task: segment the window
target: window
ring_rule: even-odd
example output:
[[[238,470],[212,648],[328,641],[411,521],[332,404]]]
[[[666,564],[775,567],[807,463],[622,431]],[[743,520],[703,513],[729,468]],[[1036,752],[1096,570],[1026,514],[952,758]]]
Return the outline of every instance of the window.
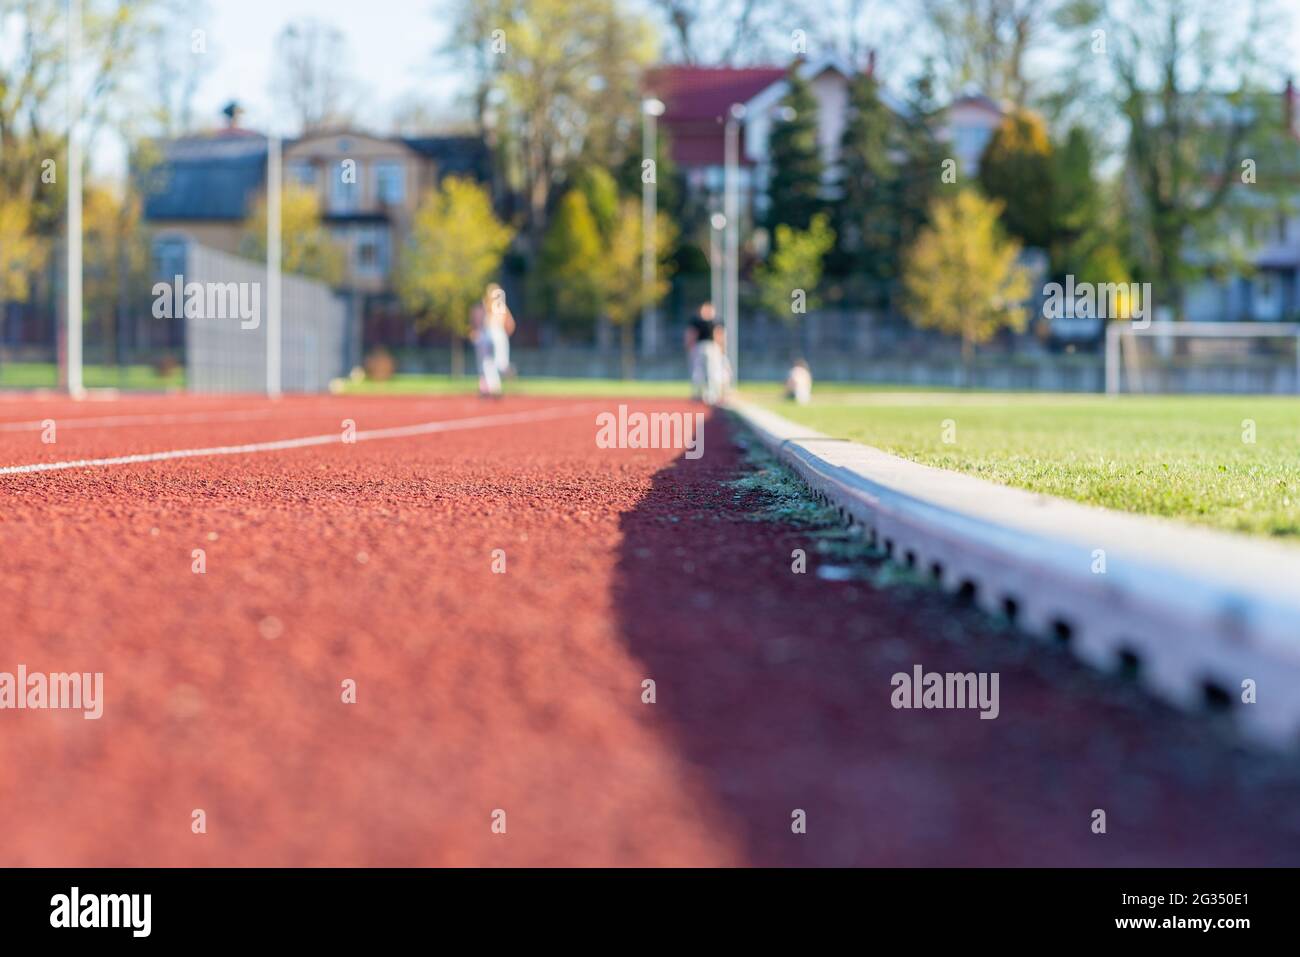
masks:
[[[303,186],[314,188],[316,184],[316,169],[310,161],[298,160],[287,163],[287,171],[291,181]]]
[[[382,161],[375,164],[375,193],[377,201],[384,205],[395,206],[403,203],[405,196],[405,165],[399,161]]]
[[[330,164],[330,212],[335,213],[354,213],[360,205],[360,170],[343,161]]]
[[[359,277],[382,277],[387,274],[389,266],[389,238],[387,228],[382,226],[368,226],[357,230],[355,234],[354,255],[354,272]]]

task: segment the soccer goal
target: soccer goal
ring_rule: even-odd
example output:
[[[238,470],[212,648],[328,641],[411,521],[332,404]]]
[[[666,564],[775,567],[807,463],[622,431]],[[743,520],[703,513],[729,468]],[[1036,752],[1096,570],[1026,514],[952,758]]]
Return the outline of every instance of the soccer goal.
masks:
[[[1106,328],[1105,377],[1107,394],[1134,393],[1266,393],[1300,394],[1300,323],[1154,321],[1141,326],[1128,322],[1110,322]]]

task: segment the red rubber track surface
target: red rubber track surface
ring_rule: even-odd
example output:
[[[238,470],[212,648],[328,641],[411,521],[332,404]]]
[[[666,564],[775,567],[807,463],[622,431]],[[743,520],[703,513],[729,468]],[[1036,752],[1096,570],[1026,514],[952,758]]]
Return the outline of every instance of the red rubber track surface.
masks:
[[[935,592],[820,579],[809,530],[756,519],[763,502],[724,483],[745,471],[727,420],[710,418],[703,459],[688,461],[676,450],[599,450],[593,418],[618,400],[299,398],[146,397],[99,403],[0,396],[0,466],[263,441],[335,432],[348,417],[361,429],[569,406],[574,415],[540,422],[273,452],[0,476],[0,671],[104,671],[104,717],[93,722],[77,712],[0,710],[0,865],[213,865],[1300,864],[1300,778],[1294,760],[1242,752],[1212,720],[1170,713],[1123,684],[1001,630]],[[989,722],[972,711],[905,711],[890,707],[890,676],[920,663],[928,670],[999,672],[1002,716]],[[17,423],[56,420],[57,443]],[[632,409],[695,411],[688,403],[644,401]],[[809,574],[791,574],[791,550],[808,549]],[[1094,808],[1107,811],[1107,834],[1090,833]],[[341,682],[357,681],[357,704],[341,703]],[[792,810],[807,812],[807,834],[791,833]],[[194,548],[206,550],[206,575],[190,571]],[[185,421],[126,421],[133,415],[186,415]],[[193,810],[206,812],[207,834],[191,833]],[[507,811],[506,834],[492,833],[493,810]],[[641,702],[644,679],[656,681],[656,704]],[[507,573],[492,573],[493,550],[505,550]]]

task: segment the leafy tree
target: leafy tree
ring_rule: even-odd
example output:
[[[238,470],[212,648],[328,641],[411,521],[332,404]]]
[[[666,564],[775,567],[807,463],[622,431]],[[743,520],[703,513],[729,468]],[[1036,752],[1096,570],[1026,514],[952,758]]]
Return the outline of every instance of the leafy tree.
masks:
[[[1188,242],[1204,244],[1225,231],[1220,220],[1235,186],[1242,183],[1242,160],[1253,159],[1266,168],[1260,152],[1278,140],[1292,149],[1290,135],[1280,135],[1276,94],[1256,95],[1251,85],[1254,78],[1276,76],[1276,22],[1269,22],[1267,5],[1230,6],[1213,0],[1151,0],[1138,4],[1102,0],[1079,6],[1070,22],[1085,43],[1102,28],[1107,56],[1092,61],[1109,67],[1109,77],[1102,77],[1114,108],[1127,124],[1126,177],[1132,186],[1129,216],[1139,265],[1158,285],[1158,296],[1182,317],[1186,284],[1198,270],[1186,253]],[[1239,86],[1230,92],[1223,84],[1223,64],[1229,64]]]
[[[323,225],[319,198],[313,188],[286,181],[281,192],[281,267],[283,272],[301,275],[336,285],[343,281],[345,271],[345,252]],[[240,243],[240,254],[248,258],[264,262],[267,252],[267,201],[264,195],[259,198],[246,223]]]
[[[642,273],[643,237],[643,217],[640,202],[629,198],[622,201],[603,261],[600,293],[604,314],[612,324],[620,329],[622,366],[624,378],[631,378],[634,363],[633,336],[636,321],[643,309],[659,302],[671,288],[670,278],[673,270],[671,256],[676,243],[677,235],[671,219],[661,211],[656,217],[654,238],[657,267],[654,284],[646,285]]]
[[[1019,243],[1003,236],[999,222],[1001,203],[985,199],[968,187],[950,198],[936,198],[931,210],[930,225],[924,228],[908,253],[903,280],[907,292],[910,320],[920,328],[930,328],[961,337],[963,362],[968,362],[976,345],[990,340],[1001,328],[1023,329],[1028,316],[1023,304],[1030,292],[1029,276],[1016,262],[1020,249]]]
[[[840,197],[834,208],[837,243],[832,268],[837,274],[862,276],[872,283],[874,296],[882,304],[885,298],[885,284],[895,278],[898,265],[899,222],[897,208],[899,177],[895,153],[899,139],[898,122],[894,114],[881,100],[877,81],[871,73],[860,73],[851,82],[849,93],[849,117],[842,137],[838,183]]]
[[[589,329],[600,312],[602,298],[600,272],[604,249],[599,227],[584,195],[579,189],[570,189],[564,196],[548,227],[541,246],[537,281],[548,304],[550,313],[565,327]]]
[[[653,62],[657,52],[653,28],[645,16],[630,14],[621,0],[457,0],[452,52],[459,52],[477,74],[476,101],[482,126],[490,127],[501,153],[507,181],[520,192],[528,215],[528,229],[534,252],[540,244],[562,173],[582,160],[611,169],[626,152],[627,128],[639,115],[641,67]]]
[[[933,200],[941,190],[949,190],[953,187],[942,182],[943,165],[947,152],[936,133],[940,113],[934,94],[935,81],[928,61],[910,86],[906,111],[901,128],[901,148],[902,160],[899,167],[895,198],[897,223],[898,248],[905,249],[911,246],[928,220]]]
[[[809,83],[801,74],[797,60],[787,72],[788,91],[772,125],[769,141],[771,172],[768,188],[769,206],[766,219],[771,229],[783,224],[805,230],[823,205],[822,194],[823,161],[818,136],[817,103]]]
[[[30,293],[30,276],[43,267],[47,250],[30,231],[31,221],[30,206],[19,199],[0,194],[0,307],[6,301],[26,301]]]
[[[1037,114],[1020,108],[1007,114],[988,143],[980,160],[978,179],[987,196],[1003,203],[1003,220],[1008,232],[1030,246],[1046,249],[1051,245],[1054,229],[1053,206],[1054,165],[1052,148],[1045,124]]]
[[[821,281],[824,258],[835,242],[835,234],[828,224],[828,215],[822,213],[814,216],[807,230],[797,230],[785,225],[777,226],[774,250],[767,262],[757,269],[756,276],[760,302],[773,315],[785,321],[793,321],[820,304],[816,291]]]
[[[620,214],[620,200],[617,182],[607,170],[598,166],[584,165],[573,178],[572,188],[579,190],[587,201],[588,208],[593,217],[602,240],[608,242],[614,230]]]
[[[470,332],[470,312],[500,268],[501,262],[515,231],[497,219],[488,190],[473,180],[450,176],[422,196],[413,220],[410,235],[400,254],[396,280],[397,291],[403,306],[415,315],[417,327],[442,329],[451,335],[453,375],[463,373],[463,352],[458,342]]]

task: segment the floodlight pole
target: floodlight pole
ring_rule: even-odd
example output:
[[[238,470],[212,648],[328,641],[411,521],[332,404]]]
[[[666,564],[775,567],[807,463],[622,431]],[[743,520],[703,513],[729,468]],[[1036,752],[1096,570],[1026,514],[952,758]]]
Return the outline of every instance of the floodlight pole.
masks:
[[[643,156],[642,179],[642,279],[645,298],[642,309],[642,348],[644,353],[652,354],[658,351],[658,332],[653,291],[655,280],[655,229],[657,210],[657,117],[663,114],[666,106],[659,99],[649,98],[642,102],[642,146]],[[646,176],[645,161],[649,161],[652,175]]]
[[[726,256],[724,325],[727,354],[731,367],[733,385],[739,381],[738,310],[739,204],[738,199],[739,125],[744,116],[744,105],[736,103],[730,107],[725,125],[724,168],[724,214],[726,218]]]
[[[82,153],[77,131],[82,105],[78,83],[77,66],[80,59],[82,20],[81,0],[68,0],[68,25],[66,38],[68,131],[67,159],[67,248],[65,365],[66,387],[71,396],[78,398],[84,395],[83,368],[82,203]]]
[[[280,137],[273,133],[268,138],[267,188],[267,252],[266,256],[267,284],[266,307],[266,392],[270,398],[280,397],[282,384],[281,365],[281,182],[282,146]]]
[[[710,301],[716,312],[722,304],[722,240],[727,221],[725,216],[719,212],[714,212],[710,218],[710,276],[711,280],[710,289]]]

